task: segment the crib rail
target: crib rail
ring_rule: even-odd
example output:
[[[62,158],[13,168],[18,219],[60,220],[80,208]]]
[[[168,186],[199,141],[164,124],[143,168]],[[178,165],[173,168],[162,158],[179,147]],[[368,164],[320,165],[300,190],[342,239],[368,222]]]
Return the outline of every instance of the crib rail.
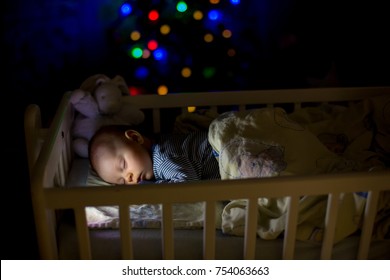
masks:
[[[370,190],[364,218],[363,234],[367,235],[360,246],[358,258],[367,258],[369,244],[379,191],[390,190],[390,172],[378,172],[372,173],[323,175],[299,177],[301,176],[272,178],[240,180],[238,189],[236,180],[218,181],[213,182],[212,189],[206,182],[194,182],[165,185],[143,185],[130,188],[126,186],[104,187],[77,187],[65,189],[61,188],[45,189],[45,195],[47,199],[47,207],[53,209],[66,209],[70,208],[77,209],[78,219],[82,220],[78,225],[81,229],[83,240],[88,240],[88,231],[86,227],[84,212],[80,210],[87,206],[110,205],[120,205],[123,216],[121,220],[121,233],[128,233],[132,230],[128,222],[128,215],[126,209],[130,204],[140,204],[144,203],[153,204],[163,203],[164,216],[163,228],[164,238],[164,257],[168,259],[173,258],[173,231],[171,205],[175,203],[195,202],[204,200],[203,194],[207,192],[205,227],[204,232],[207,237],[212,235],[215,228],[212,211],[216,202],[222,200],[247,198],[249,202],[247,209],[247,221],[245,237],[245,250],[244,255],[246,259],[254,259],[255,236],[257,217],[257,197],[278,197],[289,196],[290,200],[287,229],[285,233],[283,259],[290,259],[294,257],[295,230],[297,222],[297,212],[298,198],[302,195],[328,195],[329,197],[326,231],[321,255],[322,259],[330,259],[332,249],[335,219],[337,212],[337,206],[338,196],[342,193],[356,192]],[[205,257],[213,257],[213,239],[209,243],[205,243]],[[125,251],[129,248],[131,241],[129,234],[125,234],[122,238]],[[90,251],[88,242],[82,242],[85,247],[81,250],[86,258],[90,258]],[[92,197],[89,188],[93,188],[94,195]],[[160,195],[155,196],[164,192],[163,202]],[[316,186],[310,189],[306,186]],[[294,196],[290,196],[293,189]],[[127,257],[132,257],[130,252]]]
[[[245,234],[243,255],[245,259],[255,259],[257,209],[257,198],[262,197],[289,197],[289,204],[283,250],[283,259],[294,259],[299,197],[303,195],[328,195],[327,213],[325,222],[326,226],[320,258],[331,259],[338,206],[339,197],[344,193],[369,191],[364,217],[362,235],[357,258],[364,259],[368,257],[370,241],[380,191],[390,191],[390,173],[383,171],[369,173],[320,175],[316,176],[298,176],[256,179],[216,181],[211,186],[205,181],[171,184],[134,186],[130,188],[126,186],[92,187],[74,186],[65,189],[67,175],[71,166],[73,155],[70,145],[71,139],[71,126],[73,119],[73,110],[69,103],[69,91],[62,100],[35,164],[31,159],[31,186],[34,211],[41,255],[45,260],[58,258],[55,233],[55,221],[52,217],[55,210],[64,209],[73,209],[75,213],[80,256],[83,260],[92,258],[87,224],[84,210],[86,206],[118,205],[120,209],[120,227],[122,259],[133,259],[130,218],[128,208],[130,204],[162,204],[163,209],[162,232],[163,259],[174,259],[174,232],[172,218],[172,203],[205,202],[203,258],[208,259],[215,259],[215,205],[218,200],[247,199]],[[306,102],[351,101],[382,94],[390,94],[390,88],[372,88],[302,89],[235,92],[176,94],[164,96],[141,96],[129,97],[135,105],[143,109],[152,109],[154,130],[158,133],[162,123],[161,108],[181,108],[185,111],[188,106],[207,106],[218,110],[218,106],[237,105],[242,111],[248,104],[262,104],[269,106],[279,103],[292,103],[296,109]],[[207,201],[203,194],[207,192]]]
[[[172,108],[181,108],[183,112],[187,112],[188,107],[207,107],[216,111],[221,107],[226,106],[237,106],[240,111],[245,110],[248,105],[264,105],[268,107],[272,107],[279,104],[293,104],[293,110],[301,108],[302,104],[307,103],[337,102],[346,101],[354,101],[385,94],[390,94],[390,87],[372,87],[368,88],[336,88],[298,89],[266,90],[256,90],[240,92],[238,91],[225,91],[209,93],[201,92],[174,94],[170,94],[163,96],[149,95],[129,96],[130,101],[142,109],[153,109],[153,128],[154,132],[161,132],[161,109]]]
[[[265,104],[272,104],[289,103],[296,104],[308,102],[326,102],[335,101],[358,100],[384,94],[390,94],[390,87],[376,87],[364,88],[366,87],[354,88],[330,88],[284,89],[236,91],[204,92],[183,93],[175,94],[170,94],[162,96],[150,95],[141,95],[129,97],[133,103],[137,105],[141,108],[177,108],[191,106],[213,106],[236,105]]]

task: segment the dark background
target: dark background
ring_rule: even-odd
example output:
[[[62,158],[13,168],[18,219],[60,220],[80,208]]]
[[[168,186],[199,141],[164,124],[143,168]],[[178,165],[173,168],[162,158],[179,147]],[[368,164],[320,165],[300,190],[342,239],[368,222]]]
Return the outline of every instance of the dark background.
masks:
[[[48,125],[64,92],[78,88],[82,81],[90,75],[101,73],[111,76],[119,74],[124,76],[129,85],[135,83],[142,87],[131,75],[131,61],[121,55],[119,46],[110,36],[113,26],[109,19],[100,17],[101,10],[124,1],[94,0],[39,0],[35,1],[7,0],[2,2],[2,19],[3,33],[1,47],[2,85],[3,104],[2,117],[5,125],[1,134],[3,146],[2,175],[5,180],[2,187],[2,236],[1,259],[39,259],[38,255],[30,196],[23,128],[24,110],[29,103],[36,103],[42,108],[44,126]],[[244,42],[242,56],[244,70],[235,72],[235,83],[227,86],[226,79],[215,79],[211,84],[197,80],[186,84],[176,83],[174,91],[209,90],[278,88],[299,88],[315,86],[377,86],[390,85],[389,72],[389,15],[381,1],[364,1],[255,0],[247,1],[241,0],[242,7],[236,17],[233,27],[241,31],[239,41]],[[327,79],[326,75],[330,69],[334,69],[332,79]]]

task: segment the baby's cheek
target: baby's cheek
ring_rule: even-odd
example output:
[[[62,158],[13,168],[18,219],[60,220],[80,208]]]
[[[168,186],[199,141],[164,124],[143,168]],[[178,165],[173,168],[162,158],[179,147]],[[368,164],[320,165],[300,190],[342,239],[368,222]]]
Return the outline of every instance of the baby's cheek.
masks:
[[[146,175],[145,177],[147,177],[144,179],[149,180],[153,180],[154,179],[154,175],[153,170],[149,170]]]

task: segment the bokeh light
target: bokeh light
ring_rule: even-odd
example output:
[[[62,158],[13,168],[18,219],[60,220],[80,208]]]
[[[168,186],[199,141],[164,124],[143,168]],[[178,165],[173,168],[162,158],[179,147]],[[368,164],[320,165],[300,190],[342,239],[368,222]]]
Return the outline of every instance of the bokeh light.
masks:
[[[148,16],[149,20],[154,21],[158,20],[159,18],[159,12],[157,10],[153,10],[149,12]]]
[[[168,93],[168,87],[164,85],[160,85],[157,89],[158,96],[159,95],[167,95]]]
[[[219,20],[222,16],[220,12],[217,10],[210,10],[208,14],[208,18],[213,21]]]
[[[216,69],[213,67],[207,67],[205,68],[204,68],[203,72],[203,76],[207,79],[213,77],[215,75]]]
[[[158,45],[157,41],[155,40],[150,40],[147,45],[148,49],[152,51],[157,49]]]
[[[135,30],[136,31],[132,31],[130,34],[130,38],[134,41],[138,41],[139,40],[141,36],[140,32]]]
[[[131,59],[129,67],[129,73],[145,90],[140,94],[149,93],[155,93],[164,94],[168,92],[167,85],[171,92],[202,90],[210,87],[214,89],[232,88],[246,79],[225,79],[229,71],[237,75],[247,75],[242,71],[243,67],[234,60],[241,49],[237,47],[237,43],[245,49],[246,41],[241,39],[241,31],[239,27],[242,23],[237,21],[237,11],[233,5],[239,4],[240,0],[231,0],[227,1],[215,0],[197,1],[189,2],[188,0],[166,1],[155,0],[151,1],[132,1],[118,1],[124,3],[116,14],[117,19],[113,23],[112,36],[115,40],[119,51],[124,51]],[[119,6],[112,4],[117,11]],[[218,83],[223,83],[221,87]],[[226,59],[227,63],[222,62]]]
[[[196,108],[195,106],[189,106],[188,108],[187,106],[187,110],[190,114],[191,113],[195,112]]]
[[[138,79],[145,79],[149,74],[149,69],[145,66],[140,66],[136,69],[135,73],[135,77]]]
[[[180,12],[184,12],[186,11],[188,7],[187,4],[183,1],[179,1],[176,6],[177,11]]]
[[[232,34],[232,32],[230,30],[226,29],[222,31],[222,36],[225,38],[231,38]]]
[[[142,49],[138,47],[135,47],[129,50],[130,54],[133,58],[140,58],[142,57],[142,53],[143,53]]]
[[[169,25],[165,24],[161,26],[160,29],[161,34],[165,35],[169,34],[171,29]]]
[[[204,41],[208,43],[212,42],[214,38],[214,36],[210,33],[208,33],[204,35]]]
[[[129,3],[125,3],[121,6],[120,11],[123,17],[124,16],[128,16],[132,11],[132,7]]]
[[[187,78],[191,76],[192,72],[190,68],[188,67],[184,67],[181,72],[181,75],[185,78]]]
[[[131,96],[135,96],[141,94],[142,92],[139,88],[132,86],[131,86],[127,89],[129,89],[129,93]]]
[[[149,49],[144,49],[142,54],[142,58],[146,59],[150,57],[151,53]]]
[[[161,61],[166,60],[167,57],[167,53],[165,49],[161,48],[157,48],[153,53],[153,58],[154,56],[155,60]]]
[[[236,55],[236,53],[235,49],[231,48],[229,50],[228,48],[227,55],[230,57],[232,57]]]
[[[193,17],[195,20],[201,20],[203,18],[203,14],[200,10],[196,10],[195,12],[194,10]]]

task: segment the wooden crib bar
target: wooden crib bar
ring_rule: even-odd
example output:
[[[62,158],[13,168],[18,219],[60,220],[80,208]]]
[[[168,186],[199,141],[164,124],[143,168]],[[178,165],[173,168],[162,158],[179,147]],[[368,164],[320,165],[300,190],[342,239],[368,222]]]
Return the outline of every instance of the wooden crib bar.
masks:
[[[131,230],[130,217],[128,209],[129,205],[121,205],[120,208],[120,226],[121,246],[122,258],[125,259],[133,259],[133,255],[131,235]]]
[[[257,224],[257,197],[255,197],[247,200],[246,218],[245,224],[244,247],[244,259],[248,259],[247,260],[256,258],[255,257],[256,238]]]
[[[204,219],[203,242],[203,259],[208,260],[215,259],[215,229],[216,219],[215,221],[216,202],[214,201],[205,201],[204,209],[205,209]]]
[[[330,193],[328,196],[327,206],[325,220],[325,230],[323,240],[322,242],[321,259],[331,259],[332,250],[335,230],[337,218],[338,208],[339,205],[338,202],[341,195],[340,193]]]
[[[377,208],[379,196],[379,191],[372,190],[374,191],[369,191],[365,209],[364,214],[363,224],[358,253],[357,255],[357,259],[366,259],[368,255],[370,242],[374,224]],[[387,183],[388,185],[390,181],[388,179]]]
[[[163,203],[162,206],[162,222],[161,220],[162,226],[162,241],[163,259],[168,260],[174,259],[174,255],[173,226],[173,222],[172,203],[168,202],[169,203]]]
[[[91,251],[89,233],[87,226],[87,224],[85,212],[85,208],[83,207],[75,207],[74,210],[76,225],[78,241],[80,255],[80,259],[87,260],[92,258]]]
[[[283,252],[283,259],[293,259],[294,257],[295,241],[297,224],[298,214],[298,208],[299,196],[295,195],[296,196],[290,196],[289,199],[288,211],[287,213],[286,228],[284,233]]]
[[[203,259],[214,259],[216,242],[215,233],[215,208],[217,201],[233,199],[247,199],[243,259],[255,259],[257,220],[257,197],[278,197],[289,196],[289,203],[282,255],[283,259],[294,259],[295,244],[298,216],[299,197],[303,195],[311,195],[328,194],[326,225],[320,259],[331,259],[339,198],[344,193],[370,190],[364,214],[362,235],[357,258],[363,259],[368,257],[371,235],[380,191],[389,190],[390,174],[383,172],[373,174],[344,174],[301,177],[254,179],[240,180],[240,186],[238,189],[235,180],[216,181],[211,189],[201,182],[191,182],[187,184],[171,184],[164,189],[167,199],[162,205],[162,250],[164,259],[174,259],[174,234],[172,204],[177,202],[172,197],[180,197],[183,202],[203,201],[202,193],[208,193],[205,209],[203,236]],[[66,93],[48,133],[52,138],[46,138],[45,145],[49,145],[38,155],[29,157],[37,160],[29,162],[32,179],[32,192],[39,242],[43,258],[57,258],[55,235],[52,228],[55,222],[48,218],[57,209],[74,209],[81,259],[91,259],[89,232],[85,215],[85,206],[119,205],[122,259],[133,259],[134,255],[132,247],[131,226],[128,208],[130,204],[148,203],[153,204],[161,203],[160,199],[153,196],[156,186],[128,188],[124,186],[104,187],[88,187],[88,190],[82,187],[64,188],[73,158],[71,146],[71,126],[73,118],[73,111],[69,103],[70,93]],[[133,103],[143,109],[152,109],[152,114],[154,131],[158,132],[161,128],[161,108],[187,108],[187,106],[207,106],[216,111],[218,106],[238,105],[240,110],[244,110],[248,104],[242,102],[250,100],[251,104],[266,104],[269,108],[278,103],[292,103],[295,108],[300,108],[303,102],[317,102],[340,101],[375,96],[376,94],[389,93],[389,88],[357,89],[325,89],[317,89],[315,96],[310,89],[257,91],[245,92],[252,97],[244,99],[238,92],[224,92],[222,99],[220,93],[175,94],[159,97],[146,95],[133,97]],[[32,107],[29,114],[36,116],[34,127],[39,127],[40,117],[36,108]],[[316,188],[305,189],[304,185],[316,184]],[[35,141],[30,143],[37,143],[40,135],[34,132]],[[90,188],[94,189],[95,193],[94,197],[89,197]],[[27,147],[32,155],[35,147]],[[290,189],[294,189],[294,196],[290,196]],[[47,162],[56,163],[48,167]]]

